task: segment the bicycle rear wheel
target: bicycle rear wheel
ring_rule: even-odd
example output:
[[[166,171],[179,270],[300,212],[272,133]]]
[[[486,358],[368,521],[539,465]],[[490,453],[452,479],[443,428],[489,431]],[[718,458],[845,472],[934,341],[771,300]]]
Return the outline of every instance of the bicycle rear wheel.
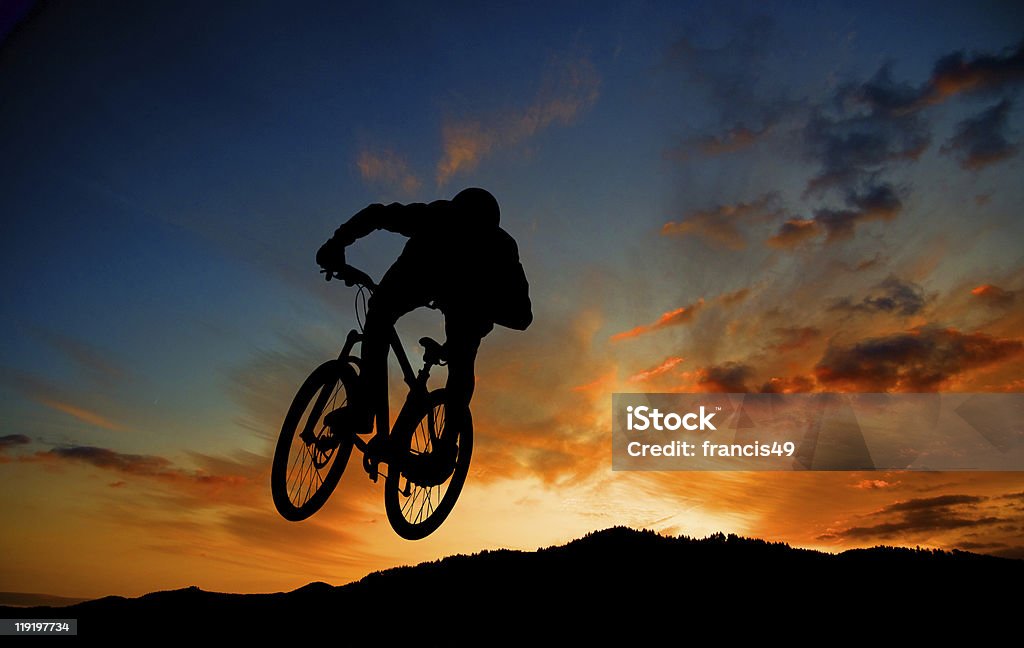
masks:
[[[295,521],[306,519],[322,507],[336,486],[346,466],[353,447],[353,435],[350,431],[329,430],[324,424],[324,415],[347,404],[348,396],[355,385],[356,375],[351,366],[338,360],[331,360],[316,368],[300,387],[286,415],[276,449],[271,474],[271,489],[276,509],[286,520]],[[329,441],[333,432],[338,438],[334,444]]]
[[[465,429],[446,428],[445,389],[438,389],[429,393],[426,407],[418,424],[403,434],[393,439],[393,451],[399,458],[389,466],[385,489],[385,508],[390,523],[398,535],[409,540],[422,539],[436,530],[450,514],[463,488],[468,472],[472,452],[473,434],[471,421]],[[454,460],[445,460],[435,454],[435,441],[444,434],[456,433]]]

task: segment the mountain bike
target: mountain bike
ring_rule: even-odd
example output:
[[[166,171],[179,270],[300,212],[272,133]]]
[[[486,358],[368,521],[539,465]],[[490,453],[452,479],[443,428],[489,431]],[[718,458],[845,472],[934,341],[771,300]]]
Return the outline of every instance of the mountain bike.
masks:
[[[446,365],[445,348],[429,337],[419,339],[424,349],[423,366],[415,372],[393,326],[390,332],[390,347],[400,365],[409,394],[389,430],[388,393],[363,394],[359,378],[362,360],[352,350],[363,338],[359,307],[377,287],[369,275],[349,265],[338,271],[322,271],[328,280],[336,277],[358,288],[356,311],[359,328],[349,332],[339,356],[318,366],[301,385],[285,417],[271,470],[271,489],[276,509],[286,520],[302,521],[319,510],[334,491],[355,448],[363,453],[363,468],[374,483],[383,475],[385,508],[390,524],[398,535],[408,540],[422,539],[436,530],[450,514],[466,481],[472,450],[472,425],[446,427],[446,389],[428,390],[427,383],[432,366]],[[324,419],[332,411],[360,400],[369,397],[374,417],[369,431],[351,423],[326,425]],[[362,437],[375,427],[384,443],[372,443]]]

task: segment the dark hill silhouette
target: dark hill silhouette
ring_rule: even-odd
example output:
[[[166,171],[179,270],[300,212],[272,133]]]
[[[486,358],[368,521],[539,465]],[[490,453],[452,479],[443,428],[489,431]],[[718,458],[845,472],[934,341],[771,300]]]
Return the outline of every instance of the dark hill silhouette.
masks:
[[[488,551],[374,573],[340,588],[317,582],[287,593],[240,595],[208,592],[195,588],[153,593],[134,599],[108,597],[65,607],[0,608],[0,618],[79,618],[79,634],[104,637],[157,635],[188,638],[209,634],[256,637],[286,634],[333,636],[342,645],[359,638],[387,645],[413,638],[412,645],[477,645],[540,644],[625,637],[697,638],[692,633],[720,638],[878,636],[883,632],[916,637],[946,633],[955,626],[983,635],[1016,617],[1018,585],[1024,575],[1024,562],[963,552],[883,547],[834,555],[720,533],[704,539],[675,538],[618,527],[587,535],[565,545],[529,552],[506,550]]]

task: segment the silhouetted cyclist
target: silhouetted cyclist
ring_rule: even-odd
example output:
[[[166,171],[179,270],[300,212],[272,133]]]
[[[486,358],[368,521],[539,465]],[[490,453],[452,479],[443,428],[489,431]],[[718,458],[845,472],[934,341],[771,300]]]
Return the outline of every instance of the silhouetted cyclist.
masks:
[[[361,433],[372,430],[373,415],[371,399],[366,397],[387,389],[386,366],[390,332],[398,318],[420,306],[434,305],[444,314],[446,339],[443,349],[448,359],[447,404],[449,426],[471,423],[469,406],[475,385],[474,363],[480,342],[496,324],[523,331],[533,322],[529,288],[514,239],[499,226],[500,214],[498,203],[488,191],[472,187],[458,193],[451,201],[440,200],[427,204],[372,204],[351,217],[317,252],[316,262],[328,271],[343,271],[346,266],[344,251],[347,246],[376,230],[383,229],[410,237],[401,254],[383,277],[369,301],[362,344],[361,398],[350,399],[350,406],[334,411],[325,422],[330,426],[354,424]],[[384,434],[379,432],[371,442],[379,442]]]

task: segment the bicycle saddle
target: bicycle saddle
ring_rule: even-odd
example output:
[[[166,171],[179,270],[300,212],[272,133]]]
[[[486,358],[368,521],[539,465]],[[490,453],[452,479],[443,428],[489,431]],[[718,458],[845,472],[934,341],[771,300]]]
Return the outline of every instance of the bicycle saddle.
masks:
[[[441,365],[445,364],[447,360],[447,352],[443,345],[428,337],[424,337],[419,340],[419,344],[424,348],[424,362],[428,364]]]

